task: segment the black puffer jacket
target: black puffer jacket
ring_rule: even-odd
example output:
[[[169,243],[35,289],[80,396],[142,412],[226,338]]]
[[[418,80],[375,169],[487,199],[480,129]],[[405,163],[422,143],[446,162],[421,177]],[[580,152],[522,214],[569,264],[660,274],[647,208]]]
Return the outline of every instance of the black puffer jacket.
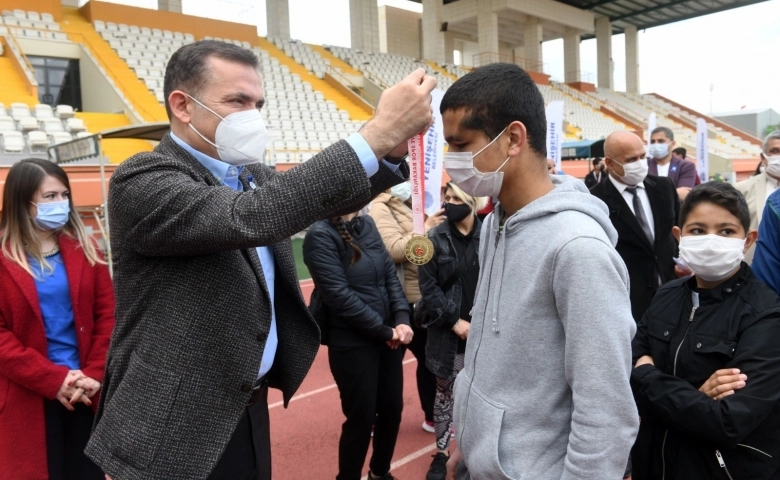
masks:
[[[632,453],[634,480],[658,479],[675,480],[717,479],[756,480],[780,478],[780,298],[754,275],[746,263],[737,274],[716,288],[699,292],[699,306],[695,308],[693,298],[695,278],[670,281],[658,291],[642,321],[632,344],[634,361],[644,355],[651,355],[655,364],[633,369],[631,382],[641,417],[640,431]],[[697,390],[716,370],[736,367],[747,376],[746,386],[721,400],[713,400]]]
[[[392,327],[401,324],[409,324],[410,308],[397,275],[395,266],[372,219],[367,216],[359,216],[346,224],[355,244],[362,252],[361,258],[351,265],[352,248],[346,245],[336,228],[328,221],[320,221],[313,224],[306,235],[303,245],[304,260],[311,274],[316,288],[329,310],[329,344],[333,346],[366,346],[390,340],[393,334]]]

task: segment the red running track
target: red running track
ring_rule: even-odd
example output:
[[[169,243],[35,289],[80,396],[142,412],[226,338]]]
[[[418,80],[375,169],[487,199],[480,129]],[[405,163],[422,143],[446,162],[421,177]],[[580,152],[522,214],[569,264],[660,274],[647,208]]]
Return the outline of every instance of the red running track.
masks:
[[[281,392],[272,389],[269,394],[273,472],[273,480],[291,480],[304,478],[322,480],[335,479],[338,472],[338,441],[344,416],[341,412],[339,394],[329,368],[327,357],[327,347],[321,347],[310,372],[287,409],[283,409]],[[424,419],[416,389],[415,372],[417,363],[411,353],[407,353],[404,362],[404,408],[400,430],[393,460],[392,474],[400,480],[424,480],[431,461],[431,455],[435,453],[434,434],[423,431],[421,425]],[[303,281],[301,286],[305,299],[309,298],[312,287],[311,282]],[[369,449],[364,468],[364,476],[368,471],[368,459],[372,453]]]

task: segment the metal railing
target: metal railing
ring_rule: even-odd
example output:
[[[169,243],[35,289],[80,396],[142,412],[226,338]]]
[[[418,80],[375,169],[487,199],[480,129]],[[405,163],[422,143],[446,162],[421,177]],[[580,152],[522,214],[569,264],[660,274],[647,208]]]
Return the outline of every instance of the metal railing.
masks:
[[[586,83],[595,84],[595,78],[594,74],[590,72],[578,71],[570,71],[566,73],[566,78],[573,78],[575,82],[581,82]]]
[[[511,54],[496,52],[482,52],[472,56],[473,67],[475,68],[493,63],[508,63],[517,65],[527,71],[545,73],[547,69],[547,64],[541,61],[517,56],[512,53]]]
[[[38,84],[35,75],[35,70],[19,44],[17,39],[13,31],[10,28],[8,34],[4,35],[10,49],[19,62],[28,80],[33,87],[37,88]]]
[[[339,82],[359,96],[371,106],[376,107],[376,99],[367,92],[363,87],[359,86],[350,80],[342,71],[328,64],[326,72],[335,78]]]

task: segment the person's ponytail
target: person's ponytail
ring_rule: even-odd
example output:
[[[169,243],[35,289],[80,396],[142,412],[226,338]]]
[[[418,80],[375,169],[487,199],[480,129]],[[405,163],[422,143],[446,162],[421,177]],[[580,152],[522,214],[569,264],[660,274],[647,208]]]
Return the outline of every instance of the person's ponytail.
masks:
[[[360,260],[362,253],[358,246],[354,244],[353,239],[347,228],[346,224],[341,217],[335,217],[330,220],[331,223],[336,229],[345,243],[353,249],[352,258],[351,263],[353,264]]]

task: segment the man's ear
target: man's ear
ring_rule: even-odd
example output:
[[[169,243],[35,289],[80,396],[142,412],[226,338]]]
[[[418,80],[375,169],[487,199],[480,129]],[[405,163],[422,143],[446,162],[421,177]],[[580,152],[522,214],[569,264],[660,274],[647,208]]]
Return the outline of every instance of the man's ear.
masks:
[[[679,244],[681,237],[681,230],[678,226],[674,226],[672,232],[674,236],[678,243]]]
[[[746,253],[751,246],[754,245],[757,240],[758,234],[757,230],[754,229],[750,230],[749,229],[746,239],[744,248],[743,253]]]
[[[507,157],[514,157],[520,154],[523,148],[527,143],[527,131],[525,125],[519,121],[513,121],[507,129],[510,140],[507,152]]]
[[[187,95],[178,90],[174,90],[168,97],[169,106],[172,114],[178,121],[186,125],[190,123],[191,119],[191,113],[188,108],[189,103]]]

